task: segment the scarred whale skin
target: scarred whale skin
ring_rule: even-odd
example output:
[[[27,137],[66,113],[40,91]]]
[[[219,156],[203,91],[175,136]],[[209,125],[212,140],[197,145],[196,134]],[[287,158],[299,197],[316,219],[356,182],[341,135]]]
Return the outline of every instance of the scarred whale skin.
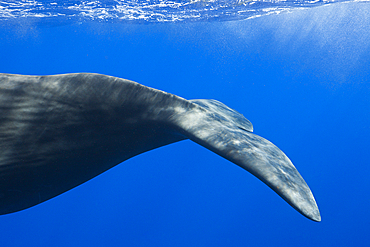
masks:
[[[215,100],[189,100],[127,80],[104,75],[87,73],[44,76],[35,76],[0,74],[0,215],[19,211],[41,203],[81,184],[122,162],[138,154],[172,143],[186,139],[190,139],[216,153],[248,171],[266,184],[303,215],[314,221],[320,221],[321,217],[314,198],[308,186],[287,156],[269,141],[252,133],[253,129],[252,125],[243,115]]]

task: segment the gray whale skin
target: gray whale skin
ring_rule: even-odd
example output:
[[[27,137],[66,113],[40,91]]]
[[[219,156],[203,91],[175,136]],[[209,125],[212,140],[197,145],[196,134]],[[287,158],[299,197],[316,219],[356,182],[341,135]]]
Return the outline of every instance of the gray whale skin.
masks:
[[[207,148],[251,173],[266,184],[303,215],[314,221],[320,221],[321,217],[314,198],[308,186],[289,159],[282,151],[269,141],[252,133],[253,129],[252,125],[243,115],[215,100],[189,100],[127,80],[105,75],[85,73],[44,76],[36,76],[0,74],[0,214],[8,214],[28,208],[50,199],[87,181],[120,163],[138,154],[178,141],[189,139]]]

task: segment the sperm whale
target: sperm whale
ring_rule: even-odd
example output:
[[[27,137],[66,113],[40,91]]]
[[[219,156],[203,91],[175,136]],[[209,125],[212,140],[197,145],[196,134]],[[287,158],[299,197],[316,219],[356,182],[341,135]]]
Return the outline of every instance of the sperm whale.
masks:
[[[162,146],[183,140],[189,139],[207,148],[251,173],[271,188],[301,214],[314,221],[320,221],[321,217],[315,200],[309,187],[287,156],[271,142],[253,133],[253,126],[242,114],[215,100],[187,100],[175,95],[151,88],[132,81],[105,75],[89,73],[70,74],[43,76],[34,76],[7,74],[0,74],[0,214],[12,213],[31,207],[65,192],[87,181],[129,158]]]

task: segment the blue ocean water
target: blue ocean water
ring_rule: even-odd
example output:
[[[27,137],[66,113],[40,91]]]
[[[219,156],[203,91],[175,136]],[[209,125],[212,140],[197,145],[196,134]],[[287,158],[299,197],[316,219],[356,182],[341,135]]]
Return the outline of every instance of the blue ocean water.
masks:
[[[184,141],[154,150],[130,159],[86,183],[53,199],[29,209],[0,217],[0,246],[342,246],[370,246],[370,238],[368,233],[370,174],[368,150],[370,134],[370,4],[366,2],[349,2],[328,4],[312,1],[313,7],[304,8],[294,1],[283,12],[275,11],[280,7],[270,2],[272,13],[245,15],[228,4],[227,14],[216,9],[224,3],[215,1],[199,1],[197,6],[178,10],[165,16],[195,13],[202,18],[174,19],[142,19],[138,13],[135,20],[125,19],[125,12],[114,11],[112,6],[123,5],[122,1],[107,1],[109,8],[98,1],[77,3],[72,1],[63,1],[66,6],[56,1],[31,1],[18,2],[0,1],[0,72],[32,75],[83,72],[101,73],[125,78],[190,99],[199,98],[216,99],[240,112],[253,123],[255,133],[273,142],[287,154],[312,189],[321,212],[322,222],[315,223],[302,216],[259,180],[235,165],[191,141]],[[126,1],[127,9],[135,9],[136,4],[145,1]],[[146,1],[160,6],[166,1]],[[248,2],[230,1],[237,3],[245,8]],[[87,13],[100,13],[101,19]],[[163,8],[171,8],[169,1]]]

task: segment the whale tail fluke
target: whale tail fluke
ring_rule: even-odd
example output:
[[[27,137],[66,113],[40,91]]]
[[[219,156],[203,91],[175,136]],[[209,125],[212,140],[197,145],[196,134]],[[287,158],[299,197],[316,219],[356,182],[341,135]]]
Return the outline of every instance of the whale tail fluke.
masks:
[[[258,178],[270,187],[294,208],[308,218],[314,221],[321,221],[320,213],[312,193],[310,189],[304,180],[290,160],[279,148],[269,141],[257,135],[251,133],[253,129],[252,124],[239,113],[219,102],[214,100],[190,100],[201,107],[195,108],[187,117],[192,118],[196,117],[199,121],[181,121],[182,127],[190,139],[216,153],[246,170]],[[185,126],[184,123],[193,123]]]

